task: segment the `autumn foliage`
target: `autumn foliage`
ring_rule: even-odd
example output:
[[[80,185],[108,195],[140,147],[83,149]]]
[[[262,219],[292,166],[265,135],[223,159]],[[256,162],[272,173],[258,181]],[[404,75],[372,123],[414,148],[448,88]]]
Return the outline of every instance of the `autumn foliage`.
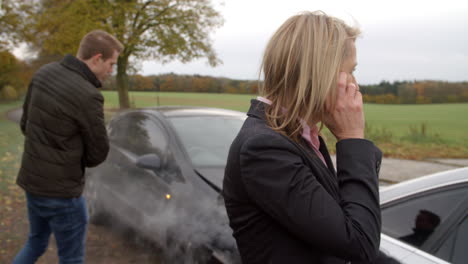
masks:
[[[26,91],[28,83],[31,77],[31,71],[30,66],[26,63],[17,59],[13,54],[6,50],[0,50],[0,101],[9,100],[16,100],[20,98]]]
[[[442,103],[468,102],[468,82],[451,82],[426,80],[424,81],[412,81],[396,82],[392,83],[383,81],[377,85],[361,85],[360,89],[363,94],[363,100],[368,103],[389,104],[419,104]]]
[[[361,85],[360,89],[363,95],[364,102],[370,103],[387,104],[419,104],[442,103],[468,102],[468,82],[421,81],[388,82],[384,81],[376,85]],[[191,92],[223,93],[240,94],[257,94],[259,86],[262,82],[251,80],[238,80],[226,78],[196,75],[179,75],[172,73],[167,74],[144,76],[138,74],[129,76],[129,90],[134,91]],[[104,90],[115,90],[115,80],[111,80],[105,84]]]
[[[154,75],[150,76],[134,75],[129,76],[129,87],[131,91],[140,91],[183,92],[225,93],[242,94],[258,94],[258,82],[250,80],[237,80],[226,78],[218,78],[209,76],[193,75],[179,75],[171,73],[170,74]],[[115,80],[112,79],[104,84],[104,90],[115,90]]]

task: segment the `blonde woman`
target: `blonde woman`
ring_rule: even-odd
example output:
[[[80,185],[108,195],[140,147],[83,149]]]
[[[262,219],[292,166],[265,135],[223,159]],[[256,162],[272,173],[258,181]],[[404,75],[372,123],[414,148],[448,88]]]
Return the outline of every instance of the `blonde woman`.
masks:
[[[356,64],[355,38],[359,35],[359,30],[321,12],[306,12],[290,18],[277,30],[266,47],[262,65],[264,84],[257,100],[253,100],[247,119],[230,149],[223,186],[226,207],[232,229],[244,264],[255,263],[289,264],[312,263],[346,263],[357,261],[372,262],[378,254],[381,225],[378,185],[378,173],[381,160],[381,151],[371,142],[364,139],[364,119],[362,97],[353,75]],[[318,134],[322,123],[336,136],[337,171],[336,172],[324,142]]]

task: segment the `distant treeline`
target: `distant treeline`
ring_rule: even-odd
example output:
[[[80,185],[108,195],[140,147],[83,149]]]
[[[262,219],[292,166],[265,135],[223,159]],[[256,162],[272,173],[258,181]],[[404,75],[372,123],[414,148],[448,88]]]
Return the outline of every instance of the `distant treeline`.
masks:
[[[360,89],[363,95],[364,101],[369,103],[390,104],[419,104],[442,103],[468,102],[468,82],[455,82],[429,81],[407,81],[399,82],[397,81],[392,83],[385,81],[383,81],[377,85],[360,85]]]
[[[360,85],[364,101],[369,103],[392,104],[418,104],[464,102],[468,102],[468,82],[419,81],[413,81],[391,82],[383,81],[376,85]],[[249,80],[239,80],[198,75],[179,75],[171,73],[165,74],[146,76],[136,74],[129,76],[129,87],[131,91],[189,92],[223,93],[240,94],[257,94],[260,85],[257,81]],[[0,50],[0,101],[16,100],[24,96],[29,82],[33,73],[41,66],[48,62],[60,60],[63,56],[55,55],[41,54],[34,60],[27,63],[18,59],[10,52],[6,50]],[[113,77],[103,85],[105,90],[115,90],[117,86]]]
[[[364,101],[368,103],[391,104],[418,104],[443,103],[468,102],[468,82],[421,81],[401,81],[391,82],[383,81],[376,85],[360,85],[360,89],[363,95]],[[169,73],[171,74],[153,75],[149,76],[135,75],[129,76],[129,86],[131,91],[150,91],[173,92],[196,92],[219,93],[246,94],[257,94],[259,85],[258,81],[246,80],[238,80],[197,75],[180,75]],[[104,90],[114,90],[116,86],[113,78],[104,85]]]
[[[150,91],[173,92],[192,92],[221,93],[246,94],[256,94],[258,91],[258,82],[249,80],[237,80],[226,78],[219,78],[207,76],[195,75],[179,75],[170,73],[172,74],[152,75],[150,76],[134,75],[129,76],[129,89],[132,91]],[[103,89],[108,90],[114,90],[116,86],[114,77],[105,83]]]

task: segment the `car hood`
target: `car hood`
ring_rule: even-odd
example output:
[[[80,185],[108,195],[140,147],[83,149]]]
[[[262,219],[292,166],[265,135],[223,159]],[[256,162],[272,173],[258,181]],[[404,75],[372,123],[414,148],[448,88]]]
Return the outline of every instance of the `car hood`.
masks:
[[[196,167],[195,169],[199,175],[212,184],[221,190],[222,189],[222,185],[224,174],[225,167],[221,167]]]

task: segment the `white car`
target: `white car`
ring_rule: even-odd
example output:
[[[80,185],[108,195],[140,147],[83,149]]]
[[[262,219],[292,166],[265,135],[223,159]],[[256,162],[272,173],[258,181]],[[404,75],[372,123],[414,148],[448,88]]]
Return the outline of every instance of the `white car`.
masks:
[[[381,251],[405,264],[439,264],[443,263],[468,264],[468,167],[429,175],[383,188],[380,193],[382,213],[382,228]]]

